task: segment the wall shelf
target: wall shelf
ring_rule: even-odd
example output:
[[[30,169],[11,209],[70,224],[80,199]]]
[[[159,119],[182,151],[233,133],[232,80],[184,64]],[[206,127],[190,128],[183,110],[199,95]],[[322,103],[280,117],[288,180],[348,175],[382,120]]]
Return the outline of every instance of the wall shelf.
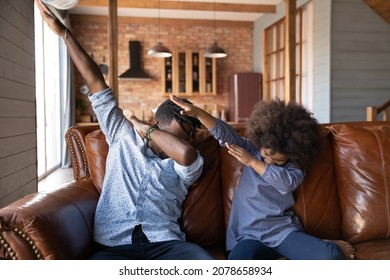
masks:
[[[164,95],[167,95],[173,93],[179,96],[212,96],[216,95],[216,58],[206,58],[203,51],[195,51],[191,50],[183,51],[173,51],[172,57],[162,59],[162,91]]]

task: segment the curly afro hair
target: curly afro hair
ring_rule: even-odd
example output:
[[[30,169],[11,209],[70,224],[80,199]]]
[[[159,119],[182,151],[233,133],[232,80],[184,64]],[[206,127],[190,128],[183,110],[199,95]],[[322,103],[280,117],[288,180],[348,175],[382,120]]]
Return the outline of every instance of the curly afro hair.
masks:
[[[301,168],[308,168],[311,164],[319,150],[321,142],[320,129],[317,120],[313,117],[311,113],[302,106],[293,102],[286,103],[279,100],[266,101],[261,101],[255,105],[254,109],[248,122],[248,135],[253,144],[259,148],[262,147],[267,149],[271,149],[272,153],[280,153],[285,155]]]

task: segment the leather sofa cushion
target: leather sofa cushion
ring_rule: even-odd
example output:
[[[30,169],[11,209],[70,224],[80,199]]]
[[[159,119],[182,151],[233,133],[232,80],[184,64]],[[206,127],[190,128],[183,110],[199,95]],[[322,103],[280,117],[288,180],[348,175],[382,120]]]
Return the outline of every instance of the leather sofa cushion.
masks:
[[[104,135],[100,129],[98,129],[86,135],[85,139],[86,147],[86,153],[88,161],[90,176],[99,192],[101,192],[105,173],[106,159],[108,152],[109,147],[107,143]]]
[[[200,129],[192,143],[194,147],[198,150],[205,160],[204,163],[202,176],[194,185],[190,187],[187,197],[183,204],[183,214],[181,222],[182,228],[186,235],[188,241],[196,243],[209,249],[213,247],[216,248],[225,248],[225,242],[224,219],[222,196],[221,179],[220,167],[219,146],[217,141],[212,137],[208,130],[204,130]]]
[[[220,163],[221,180],[223,191],[223,197],[224,219],[225,232],[228,225],[229,219],[232,203],[233,197],[238,185],[242,172],[243,164],[239,162],[236,158],[229,154],[227,148],[223,147],[220,147],[220,157],[221,165]],[[244,137],[247,137],[247,133],[245,124],[230,124],[236,129],[237,133]]]
[[[229,154],[227,148],[221,146],[220,151],[220,155],[221,165],[220,169],[221,175],[221,179],[223,190],[223,201],[224,215],[225,219],[224,222],[225,230],[227,229],[232,203],[233,197],[238,185],[242,172],[243,164],[239,162],[236,158]]]
[[[326,128],[322,127],[323,134],[322,139],[322,147],[308,173],[300,187],[295,192],[295,198],[296,202],[293,208],[307,232],[315,236],[328,239],[339,239],[341,230],[340,225],[341,221],[340,210],[336,185],[334,178],[333,154],[331,145],[329,132]]]
[[[335,156],[336,180],[338,188],[342,219],[342,233],[344,238],[353,243],[361,242],[378,239],[387,239],[390,235],[390,140],[390,122],[368,122],[362,125],[346,124],[334,125],[332,128]]]
[[[376,240],[370,241],[354,244],[354,247],[356,251],[355,258],[359,260],[389,260],[390,258],[390,240],[386,239],[388,240]]]
[[[0,228],[1,236],[9,245],[16,258],[21,260],[26,259],[43,259],[47,260],[58,259],[84,259],[88,257],[93,245],[93,220],[99,195],[91,181],[87,179],[83,179],[74,181],[60,188],[48,191],[43,191],[31,194],[24,197],[1,209],[0,217]],[[0,250],[3,250],[4,246],[0,246]]]

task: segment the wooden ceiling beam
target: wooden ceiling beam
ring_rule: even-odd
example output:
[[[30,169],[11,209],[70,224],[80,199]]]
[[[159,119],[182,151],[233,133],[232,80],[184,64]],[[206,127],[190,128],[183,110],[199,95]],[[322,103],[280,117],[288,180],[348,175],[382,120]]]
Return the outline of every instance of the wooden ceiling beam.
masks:
[[[154,18],[132,17],[118,17],[118,23],[133,24],[131,23],[140,24],[159,24],[163,25],[186,26],[192,26],[196,25],[201,26],[213,26],[213,20],[207,20],[185,19],[169,19],[161,18],[163,19]],[[216,27],[241,28],[253,28],[253,22],[245,21],[220,21],[215,22]],[[107,16],[93,15],[87,15],[71,14],[70,16],[72,22],[81,22],[88,21],[103,22],[107,22]]]
[[[377,13],[388,23],[390,24],[390,1],[388,0],[364,0],[365,3],[369,6]]]
[[[155,1],[124,0],[118,0],[118,8],[129,8],[152,9],[186,10],[210,11],[214,11],[214,2],[197,2],[175,1]],[[215,11],[226,12],[256,13],[276,13],[276,5],[266,5],[242,4],[220,3],[215,3]],[[88,7],[92,6],[99,7],[107,7],[107,0],[80,0],[77,6],[80,7]]]

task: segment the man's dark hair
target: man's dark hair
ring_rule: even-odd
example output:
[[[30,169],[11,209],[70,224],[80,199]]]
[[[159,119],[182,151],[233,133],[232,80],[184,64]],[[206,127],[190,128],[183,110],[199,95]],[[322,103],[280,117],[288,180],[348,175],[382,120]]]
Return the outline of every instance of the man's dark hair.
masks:
[[[296,103],[290,101],[287,105],[284,101],[276,100],[267,102],[261,101],[256,104],[248,123],[248,132],[249,138],[258,148],[262,147],[267,149],[271,149],[272,153],[280,153],[286,155],[289,159],[297,164],[302,168],[309,167],[320,148],[320,129],[317,121],[307,109]]]
[[[191,135],[195,135],[196,129],[201,127],[201,122],[195,117],[181,114],[182,108],[180,107],[169,99],[165,100],[158,108],[155,114],[155,119],[160,123],[167,124],[171,124],[172,120],[176,120],[185,132],[187,129],[182,125],[185,123],[189,125],[191,129]],[[181,98],[182,101],[191,104],[193,104],[185,98]]]

